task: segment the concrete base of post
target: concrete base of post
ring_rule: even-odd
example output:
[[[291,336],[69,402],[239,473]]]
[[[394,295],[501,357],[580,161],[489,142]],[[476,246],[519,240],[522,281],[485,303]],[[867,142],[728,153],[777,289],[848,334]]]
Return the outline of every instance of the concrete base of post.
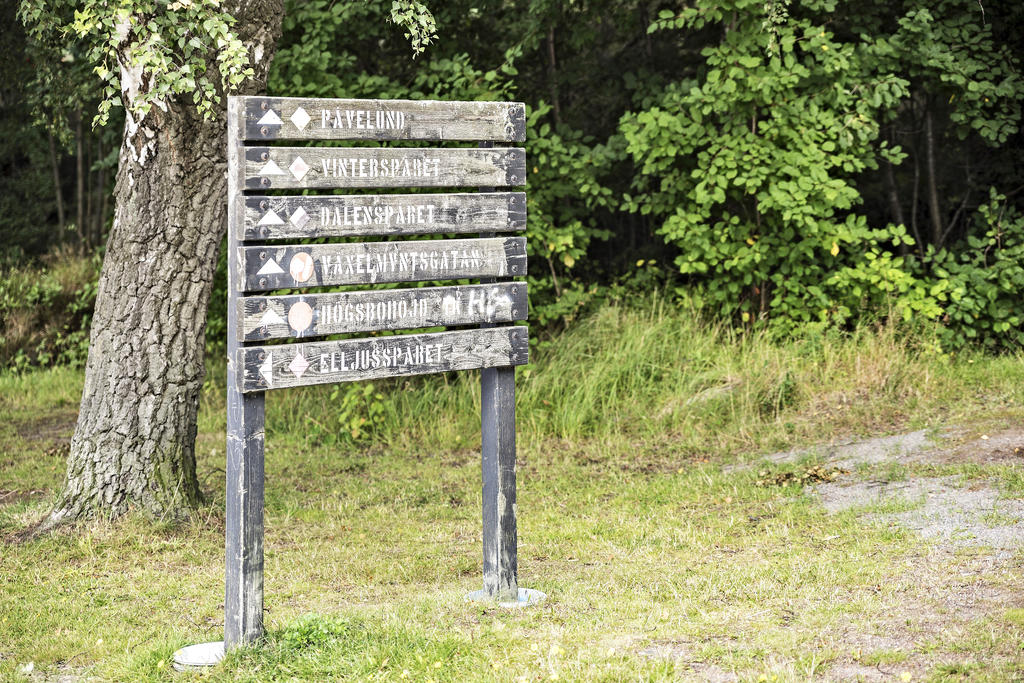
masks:
[[[546,599],[546,594],[538,590],[519,587],[516,601],[503,601],[497,602],[498,607],[511,608],[520,608],[538,604]],[[468,602],[495,603],[495,599],[481,589],[467,594],[464,599]]]
[[[224,658],[225,652],[224,641],[217,641],[188,646],[176,651],[173,656],[173,668],[178,671],[183,671],[217,665]]]

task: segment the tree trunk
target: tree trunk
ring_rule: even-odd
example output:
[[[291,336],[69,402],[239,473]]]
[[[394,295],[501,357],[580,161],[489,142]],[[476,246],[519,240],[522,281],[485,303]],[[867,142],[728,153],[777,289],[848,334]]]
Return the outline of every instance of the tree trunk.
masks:
[[[105,226],[108,209],[108,202],[111,193],[107,190],[109,171],[105,168],[101,168],[100,201],[98,213],[98,233],[97,246],[103,243],[103,233]]]
[[[83,224],[83,233],[85,237],[86,248],[90,250],[97,246],[93,240],[93,224],[92,219],[93,209],[93,170],[92,172],[93,158],[92,147],[89,140],[85,140],[85,173],[86,177],[85,190],[85,204]]]
[[[941,248],[943,239],[943,226],[944,222],[940,210],[935,155],[935,138],[933,124],[933,116],[930,109],[926,109],[925,115],[926,173],[929,213],[932,231],[932,243],[936,249]]]
[[[106,193],[106,170],[102,167],[103,157],[103,138],[102,134],[97,134],[96,158],[98,167],[95,172],[95,197],[94,212],[91,220],[93,231],[91,239],[91,243],[94,247],[98,247],[102,243],[103,222],[102,224],[103,202],[103,198]]]
[[[555,43],[555,29],[553,24],[549,29],[547,36],[547,43],[549,63],[548,64],[548,75],[550,96],[552,100],[553,113],[556,126],[561,124],[561,114],[556,56]]]
[[[76,222],[75,227],[78,240],[78,249],[84,250],[86,235],[84,231],[84,172],[83,136],[82,113],[81,108],[77,109],[76,124]]]
[[[201,500],[195,469],[195,438],[199,395],[204,376],[204,334],[206,314],[226,218],[226,142],[224,113],[216,121],[202,121],[188,96],[168,103],[166,112],[156,107],[137,125],[127,116],[114,190],[114,217],[99,285],[79,417],[71,446],[64,489],[56,506],[39,530],[98,512],[113,518],[135,508],[162,519],[186,519]],[[237,19],[236,32],[249,47],[256,76],[243,86],[243,95],[263,90],[283,15],[283,0],[240,0],[225,7]]]
[[[51,129],[47,125],[47,130],[51,165],[55,192],[56,205],[58,216],[58,229],[55,233],[51,233],[48,238],[47,243],[51,247],[63,239],[63,232],[66,227],[66,222],[62,188],[57,154],[55,140]]]

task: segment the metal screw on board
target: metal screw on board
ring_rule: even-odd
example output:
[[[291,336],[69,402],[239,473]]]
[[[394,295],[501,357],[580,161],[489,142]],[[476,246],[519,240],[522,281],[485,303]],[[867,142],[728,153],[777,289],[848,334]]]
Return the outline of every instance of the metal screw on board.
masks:
[[[268,135],[268,127],[263,125],[260,129],[260,133],[264,136]]]
[[[266,356],[266,352],[262,351],[258,352],[258,359],[260,360],[264,360]]]
[[[261,101],[259,106],[261,110],[265,111],[267,110],[269,105],[266,101]]]
[[[511,293],[515,296],[518,292],[518,288],[516,287],[512,287],[511,289]]]
[[[265,277],[259,279],[258,283],[260,287],[265,287],[266,285],[266,279]]]
[[[268,254],[264,251],[262,251],[259,253],[259,257],[261,260],[265,260],[267,255]]]
[[[262,178],[260,182],[261,185],[268,187],[270,186],[271,182],[269,178]]]
[[[260,153],[260,159],[263,161],[267,161],[269,158],[269,153],[268,151],[264,151]],[[266,130],[265,126],[262,130]]]
[[[261,210],[265,210],[267,209],[269,205],[268,201],[264,200],[259,203],[259,206]]]

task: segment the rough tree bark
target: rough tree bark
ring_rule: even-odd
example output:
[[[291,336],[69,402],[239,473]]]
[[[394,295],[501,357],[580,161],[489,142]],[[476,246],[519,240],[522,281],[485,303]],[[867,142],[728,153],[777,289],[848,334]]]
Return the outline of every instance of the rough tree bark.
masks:
[[[95,513],[115,517],[135,508],[164,519],[187,517],[202,498],[196,477],[194,446],[199,395],[204,377],[204,334],[207,310],[226,218],[226,145],[224,116],[206,122],[197,114],[191,97],[183,97],[151,112],[137,125],[128,116],[122,143],[114,193],[115,213],[100,280],[80,411],[68,461],[64,488],[56,506],[38,530]],[[248,47],[255,74],[243,87],[241,95],[263,91],[280,29],[284,0],[234,0],[225,7],[238,21],[234,29]]]

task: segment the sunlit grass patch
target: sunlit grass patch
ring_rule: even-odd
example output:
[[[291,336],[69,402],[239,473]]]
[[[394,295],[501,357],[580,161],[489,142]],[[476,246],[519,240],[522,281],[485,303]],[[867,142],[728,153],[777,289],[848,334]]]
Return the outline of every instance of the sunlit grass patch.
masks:
[[[231,653],[213,679],[236,680],[263,680],[288,677],[369,680],[374,679],[459,680],[459,672],[481,668],[484,663],[467,640],[451,635],[430,635],[404,624],[396,614],[382,620],[347,616],[306,615],[268,634],[261,648],[247,648]]]
[[[976,678],[1003,676],[1018,650],[1011,637],[985,637],[986,629],[1012,633],[1016,623],[1006,607],[964,615],[942,612],[968,562],[975,581],[997,596],[1020,587],[1019,557],[993,570],[987,548],[932,555],[935,544],[900,526],[861,516],[917,509],[917,497],[828,515],[815,488],[954,476],[966,486],[999,480],[1005,498],[1024,488],[1017,462],[883,462],[838,467],[830,461],[830,444],[864,435],[1000,416],[992,425],[1020,417],[1021,372],[1017,358],[976,356],[967,364],[884,327],[781,343],[756,334],[741,337],[653,300],[644,307],[611,306],[533,352],[534,364],[518,372],[518,440],[519,573],[521,585],[547,593],[546,603],[514,612],[462,601],[481,584],[478,377],[473,373],[372,383],[373,416],[358,439],[338,416],[344,396],[330,387],[270,392],[267,399],[265,581],[267,640],[207,672],[176,675],[178,679],[320,680],[481,680],[700,680],[733,673],[743,680],[808,679],[899,650],[910,658],[891,668],[922,674],[954,652]],[[202,397],[197,445],[198,474],[208,501],[190,525],[161,525],[134,515],[115,522],[93,522],[34,541],[0,548],[0,679],[13,677],[30,662],[40,676],[78,675],[104,680],[168,680],[171,654],[179,647],[223,638],[224,365],[212,363]],[[43,515],[63,476],[63,462],[17,429],[59,411],[72,414],[82,376],[56,372],[0,377],[0,488],[43,492],[0,508],[0,533],[10,533]],[[853,636],[875,642],[854,659],[845,643]],[[760,462],[770,452],[810,447],[796,456]],[[911,646],[885,645],[879,633]]]

